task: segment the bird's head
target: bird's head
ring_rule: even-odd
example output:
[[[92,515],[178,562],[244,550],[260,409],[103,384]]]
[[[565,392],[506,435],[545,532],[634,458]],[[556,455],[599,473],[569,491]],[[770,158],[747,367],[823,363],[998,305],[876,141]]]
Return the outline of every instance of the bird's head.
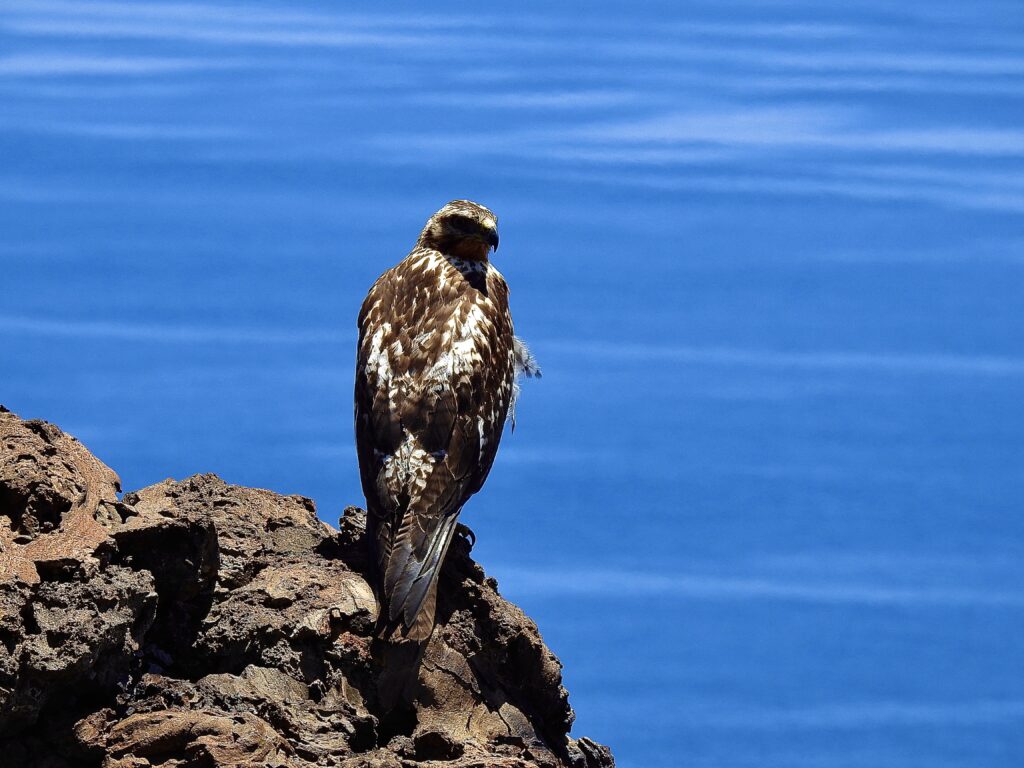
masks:
[[[456,200],[446,204],[428,220],[419,238],[419,244],[439,251],[444,254],[461,258],[477,260],[486,260],[491,249],[497,249],[499,241],[497,229],[497,217],[487,208],[477,203],[466,200]]]

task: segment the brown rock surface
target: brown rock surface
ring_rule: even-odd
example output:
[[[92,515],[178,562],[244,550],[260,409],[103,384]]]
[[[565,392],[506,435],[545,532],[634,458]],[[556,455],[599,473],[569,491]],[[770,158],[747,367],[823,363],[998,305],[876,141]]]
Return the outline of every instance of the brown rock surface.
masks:
[[[165,768],[362,766],[541,766],[587,768],[614,765],[608,749],[588,740],[567,737],[574,717],[561,681],[561,665],[544,644],[533,622],[499,595],[495,584],[470,557],[466,537],[454,542],[443,572],[437,629],[424,652],[410,710],[393,711],[380,702],[381,651],[370,639],[377,608],[368,578],[363,511],[349,507],[337,531],[319,520],[310,499],[227,485],[213,474],[166,482],[118,498],[118,477],[77,441],[50,424],[22,420],[0,408],[0,752],[2,765],[47,768]]]

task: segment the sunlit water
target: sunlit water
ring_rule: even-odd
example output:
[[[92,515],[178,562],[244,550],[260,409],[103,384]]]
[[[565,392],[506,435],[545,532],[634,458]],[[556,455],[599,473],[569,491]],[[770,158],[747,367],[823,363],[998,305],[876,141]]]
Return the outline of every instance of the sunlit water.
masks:
[[[563,661],[580,734],[612,745],[622,766],[925,768],[1024,765],[1024,310],[1024,14],[1019,3],[686,3],[355,6],[285,3],[14,2],[0,9],[0,400],[23,416],[48,418],[80,437],[133,487],[210,470],[233,482],[312,496],[326,521],[360,498],[350,427],[355,312],[370,282],[408,250],[427,215],[453,196],[481,200],[501,216],[502,246],[495,259],[511,284],[517,330],[535,346],[545,378],[525,384],[515,435],[507,434],[488,485],[463,513],[479,537],[475,553],[509,597],[524,606]]]

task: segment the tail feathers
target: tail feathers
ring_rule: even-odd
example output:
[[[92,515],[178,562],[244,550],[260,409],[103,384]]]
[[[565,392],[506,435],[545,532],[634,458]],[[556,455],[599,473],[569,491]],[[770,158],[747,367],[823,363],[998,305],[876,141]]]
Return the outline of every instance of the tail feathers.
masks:
[[[442,563],[456,528],[457,515],[448,515],[436,521],[436,527],[427,532],[417,528],[412,532],[413,526],[403,526],[383,565],[386,611],[382,612],[384,634],[406,639],[420,641],[428,639],[433,629],[436,604],[437,583]]]

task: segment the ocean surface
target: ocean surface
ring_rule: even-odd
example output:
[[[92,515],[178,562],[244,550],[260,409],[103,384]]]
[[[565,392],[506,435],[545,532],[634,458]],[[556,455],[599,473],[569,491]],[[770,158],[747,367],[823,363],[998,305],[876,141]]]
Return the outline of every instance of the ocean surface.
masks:
[[[478,537],[475,553],[508,598],[524,606],[561,660],[578,719],[574,732],[611,745],[623,768],[1020,768],[1024,755],[1024,7],[1019,2],[723,2],[432,4],[11,0],[0,4],[0,401],[22,416],[49,419],[82,439],[133,488],[209,470],[232,482],[310,496],[332,524],[345,505],[361,502],[350,421],[356,313],[370,282],[407,253],[427,216],[452,197],[477,199],[500,215],[501,247],[494,259],[510,283],[517,331],[533,345],[545,378],[524,384],[515,434],[507,433],[488,484],[463,512]]]

